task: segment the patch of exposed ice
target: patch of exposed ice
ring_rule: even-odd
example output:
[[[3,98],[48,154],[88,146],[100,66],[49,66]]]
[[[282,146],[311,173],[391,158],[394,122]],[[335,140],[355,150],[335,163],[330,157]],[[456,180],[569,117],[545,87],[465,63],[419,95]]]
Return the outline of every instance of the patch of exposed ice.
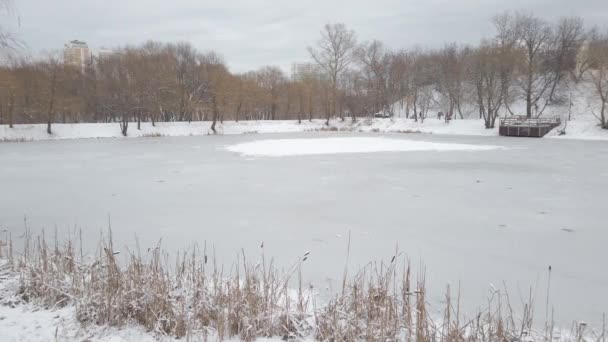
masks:
[[[275,139],[261,140],[233,145],[227,147],[228,151],[236,152],[246,156],[270,156],[275,157],[299,155],[308,155],[350,153],[391,152],[436,151],[486,151],[500,149],[504,147],[489,145],[457,144],[451,143],[440,143],[376,137],[336,137],[334,138],[304,139]]]

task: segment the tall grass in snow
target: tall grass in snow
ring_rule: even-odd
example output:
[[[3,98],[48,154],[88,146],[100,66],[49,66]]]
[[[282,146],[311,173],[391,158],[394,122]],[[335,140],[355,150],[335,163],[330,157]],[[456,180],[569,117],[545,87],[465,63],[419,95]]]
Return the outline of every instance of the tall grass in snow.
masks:
[[[521,341],[530,340],[597,341],[605,342],[605,325],[600,333],[594,333],[584,324],[575,323],[568,334],[557,334],[550,320],[546,320],[544,330],[534,331],[534,297],[531,290],[521,313],[514,313],[507,289],[495,289],[483,310],[468,318],[461,312],[460,289],[446,288],[443,314],[432,317],[427,299],[425,269],[422,264],[416,272],[397,249],[389,262],[370,263],[349,277],[345,267],[342,289],[331,298],[321,301],[316,298],[312,288],[303,286],[301,270],[310,254],[305,254],[285,272],[279,272],[273,261],[267,261],[263,251],[258,263],[249,262],[243,251],[229,269],[217,264],[212,250],[205,245],[180,253],[173,259],[158,246],[143,251],[138,247],[127,255],[124,263],[117,260],[120,254],[114,249],[111,232],[101,238],[94,255],[86,256],[81,249],[81,237],[72,238],[60,244],[56,237],[50,246],[44,233],[34,239],[26,229],[23,252],[16,256],[10,238],[0,245],[0,256],[12,270],[21,276],[16,294],[20,300],[49,308],[75,305],[77,319],[84,324],[118,326],[138,324],[159,335],[198,340],[238,338],[245,341],[252,341],[259,337],[277,337],[287,340],[310,338],[322,341],[418,341],[422,342],[465,341]]]

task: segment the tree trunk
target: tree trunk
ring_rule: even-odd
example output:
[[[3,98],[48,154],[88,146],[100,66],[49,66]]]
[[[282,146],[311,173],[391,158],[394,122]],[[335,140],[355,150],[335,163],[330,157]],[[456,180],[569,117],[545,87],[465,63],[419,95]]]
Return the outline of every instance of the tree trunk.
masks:
[[[495,122],[498,116],[498,107],[494,112],[492,116],[491,125],[490,129],[491,128],[492,130],[495,126]]]
[[[7,116],[9,128],[13,128],[13,119],[14,101],[14,96],[10,95],[12,96],[9,99],[9,103]]]
[[[336,81],[337,83],[337,77],[335,77],[335,78],[332,85],[332,90],[331,99],[329,102],[329,109],[327,112],[327,116],[326,125],[329,126],[330,118],[332,114],[335,115],[336,105],[337,90],[337,86]]]
[[[54,102],[55,98],[55,94],[56,76],[57,71],[55,68],[52,72],[50,90],[50,97],[48,110],[47,115],[47,132],[48,134],[52,134],[51,126],[53,118]]]
[[[462,111],[461,104],[461,100],[458,100],[456,103],[456,107],[458,111],[459,115],[461,119],[465,119],[464,118]]]
[[[313,112],[313,101],[312,92],[311,92],[308,97],[308,116],[309,122],[312,122]]]
[[[120,123],[120,127],[122,135],[126,137],[127,136],[128,124],[128,116],[126,113],[122,115],[122,118]]]
[[[557,86],[560,82],[561,81],[561,77],[559,74],[554,81],[552,85],[552,87],[549,96],[549,102],[552,102],[553,100],[554,94]]]
[[[526,114],[527,118],[532,118],[532,75],[528,76],[528,82],[526,92]]]
[[[608,122],[606,121],[605,114],[606,101],[602,99],[601,112],[601,122],[602,128],[607,129],[608,129]]]
[[[51,128],[52,122],[52,118],[53,112],[52,114],[53,102],[54,102],[52,98],[54,97],[51,97],[51,102],[50,100],[49,108],[47,114],[47,132],[48,134],[52,134],[52,130]]]
[[[449,103],[449,111],[448,109],[449,117],[452,118],[453,116],[454,107],[454,103],[452,99],[452,98],[450,98]]]
[[[299,106],[297,114],[298,124],[301,124],[301,120],[304,112],[304,97],[302,93],[300,91],[299,96]]]
[[[240,102],[237,107],[236,113],[235,116],[235,121],[238,122],[239,122],[239,118],[242,105],[242,102]]]
[[[215,128],[218,116],[218,111],[217,104],[215,96],[212,97],[213,113],[213,121],[211,127],[211,129],[215,135],[217,132]]]

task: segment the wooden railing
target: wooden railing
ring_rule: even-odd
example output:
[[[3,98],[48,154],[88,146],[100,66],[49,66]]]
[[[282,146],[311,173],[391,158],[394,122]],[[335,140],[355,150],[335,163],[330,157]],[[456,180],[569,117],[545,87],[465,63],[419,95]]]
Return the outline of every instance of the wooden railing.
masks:
[[[513,116],[515,117],[500,118],[500,126],[523,126],[530,127],[553,126],[557,126],[561,124],[561,120],[559,117],[547,118],[532,118]]]

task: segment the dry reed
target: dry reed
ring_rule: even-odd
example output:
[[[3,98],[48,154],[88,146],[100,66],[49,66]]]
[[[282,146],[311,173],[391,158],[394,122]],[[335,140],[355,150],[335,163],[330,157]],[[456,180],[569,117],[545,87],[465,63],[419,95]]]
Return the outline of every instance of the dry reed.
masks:
[[[426,271],[422,264],[415,280],[411,264],[397,249],[390,262],[373,262],[349,277],[345,267],[341,291],[319,305],[312,288],[303,286],[302,267],[310,256],[307,251],[286,273],[280,273],[272,260],[267,261],[262,248],[261,261],[256,264],[249,263],[243,250],[229,270],[216,263],[215,252],[198,246],[177,255],[174,261],[158,245],[143,252],[138,247],[127,255],[124,264],[116,260],[120,254],[113,246],[111,230],[100,241],[93,256],[87,258],[82,249],[82,236],[77,249],[72,238],[60,244],[55,236],[52,246],[48,245],[45,233],[34,239],[26,228],[22,253],[16,256],[10,236],[0,243],[0,256],[13,271],[20,273],[20,285],[16,293],[21,300],[50,309],[74,304],[78,320],[84,324],[118,326],[138,324],[159,335],[190,339],[196,336],[204,340],[209,336],[222,340],[236,337],[244,341],[252,341],[259,337],[279,337],[285,340],[312,338],[322,341],[407,341],[432,342],[455,341],[501,341],[554,340],[552,317],[538,333],[533,330],[534,297],[531,289],[520,318],[515,318],[507,289],[493,291],[485,309],[467,320],[461,311],[460,287],[454,299],[450,286],[446,290],[443,317],[430,317],[426,291]],[[593,333],[585,323],[575,323],[570,334],[560,334],[563,341],[587,341],[591,335],[594,341],[605,342],[605,322],[600,333]],[[546,307],[548,311],[549,300],[547,296]]]

